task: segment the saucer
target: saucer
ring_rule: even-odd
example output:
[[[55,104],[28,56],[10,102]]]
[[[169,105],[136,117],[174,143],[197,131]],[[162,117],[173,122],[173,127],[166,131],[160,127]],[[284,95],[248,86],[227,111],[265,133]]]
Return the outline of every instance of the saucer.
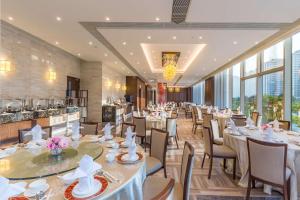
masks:
[[[75,200],[79,198],[79,199],[84,200],[88,200],[93,199],[99,196],[105,192],[108,187],[108,182],[104,177],[100,176],[95,176],[95,181],[98,181],[101,186],[102,184],[102,187],[95,193],[87,197],[77,197],[73,196],[73,191],[76,186],[78,183],[78,181],[73,182],[70,186],[67,187],[64,193],[64,199],[69,200]]]

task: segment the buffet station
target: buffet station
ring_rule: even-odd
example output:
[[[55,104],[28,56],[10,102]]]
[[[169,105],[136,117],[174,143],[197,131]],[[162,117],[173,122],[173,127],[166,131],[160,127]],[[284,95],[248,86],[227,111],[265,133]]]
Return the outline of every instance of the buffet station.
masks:
[[[41,126],[52,126],[52,135],[68,135],[71,131],[72,123],[80,120],[80,114],[78,106],[66,106],[65,99],[39,99],[25,98],[23,99],[0,99],[0,146],[3,145],[16,142],[18,141],[18,130],[22,129],[31,128],[37,124]]]

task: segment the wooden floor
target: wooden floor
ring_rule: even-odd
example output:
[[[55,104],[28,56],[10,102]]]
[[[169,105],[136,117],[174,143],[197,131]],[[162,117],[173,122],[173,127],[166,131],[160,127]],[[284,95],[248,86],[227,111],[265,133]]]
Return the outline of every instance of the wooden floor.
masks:
[[[178,125],[179,145],[179,150],[176,149],[175,143],[168,146],[167,159],[167,171],[168,177],[173,177],[177,182],[180,173],[181,159],[183,147],[185,141],[189,141],[193,145],[195,149],[195,159],[192,177],[191,187],[190,189],[191,193],[190,200],[201,200],[237,200],[244,199],[246,191],[246,189],[242,188],[237,185],[238,177],[234,182],[231,175],[224,172],[219,160],[215,158],[214,162],[211,179],[209,181],[207,177],[208,171],[208,160],[206,160],[205,165],[203,169],[201,169],[201,163],[203,155],[203,144],[200,135],[201,131],[200,127],[196,134],[192,134],[192,119],[185,119],[182,113],[179,117],[177,124]],[[262,188],[258,188],[251,191],[251,199],[260,200],[275,200],[281,199],[281,195],[277,193],[270,195],[265,194],[262,192]],[[163,176],[162,171],[154,175],[158,176]]]

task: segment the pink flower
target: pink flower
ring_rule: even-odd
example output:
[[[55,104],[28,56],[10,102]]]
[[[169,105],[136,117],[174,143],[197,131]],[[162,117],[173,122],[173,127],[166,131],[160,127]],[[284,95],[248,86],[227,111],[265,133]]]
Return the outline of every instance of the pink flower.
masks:
[[[264,130],[265,130],[271,127],[269,124],[264,124],[260,127]]]
[[[69,143],[67,139],[63,137],[55,136],[53,137],[49,139],[48,139],[47,143],[47,147],[49,150],[60,149],[64,149],[68,147]]]

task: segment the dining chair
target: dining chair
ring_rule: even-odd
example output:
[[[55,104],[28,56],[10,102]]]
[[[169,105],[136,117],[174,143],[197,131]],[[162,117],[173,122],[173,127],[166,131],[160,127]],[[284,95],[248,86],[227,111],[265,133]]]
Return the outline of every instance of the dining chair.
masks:
[[[80,129],[81,134],[84,135],[97,135],[99,130],[99,123],[97,122],[81,122],[80,125],[80,127],[83,127],[83,129]]]
[[[186,105],[185,110],[185,117],[187,118],[192,115],[192,110],[190,105]]]
[[[132,132],[135,132],[136,126],[135,124],[123,122],[121,125],[121,134],[120,134],[122,138],[125,138],[126,137],[125,133],[126,133],[128,127],[131,127]]]
[[[19,129],[18,132],[18,137],[19,143],[26,143],[30,141],[31,139],[32,141],[32,136],[30,135],[26,135],[26,133],[30,132],[32,128],[27,128],[25,129]],[[46,132],[42,135],[42,139],[46,139],[45,140],[51,137],[52,137],[52,126],[43,126],[45,127],[41,127],[44,132]]]
[[[203,119],[201,110],[202,109],[197,106],[196,108],[198,117],[198,120],[203,120]]]
[[[248,120],[244,117],[245,118],[232,116],[231,118],[234,122],[236,126],[246,126],[246,120]]]
[[[192,170],[194,162],[194,148],[190,143],[186,141],[184,145],[183,156],[182,156],[180,173],[179,178],[179,182],[175,183],[174,179],[170,178],[166,178],[155,176],[148,176],[145,181],[143,185],[143,190],[144,200],[167,199],[170,193],[173,188],[173,195],[174,193],[172,200],[188,200],[190,193],[190,186],[192,174]]]
[[[209,128],[210,130],[211,126],[211,123],[210,123],[213,118],[213,114],[204,113],[202,114],[203,118],[203,127]]]
[[[168,139],[168,132],[160,129],[152,128],[151,127],[150,145],[150,149],[149,156],[146,156],[146,172],[147,176],[151,175],[157,172],[162,169],[164,169],[164,174],[165,178],[167,178],[166,167],[166,155]]]
[[[225,145],[217,145],[213,144],[212,136],[211,132],[209,128],[204,128],[203,130],[204,150],[204,154],[201,166],[201,168],[203,168],[206,156],[207,155],[210,159],[209,169],[208,178],[209,180],[211,177],[212,168],[213,162],[213,158],[223,158],[224,160],[224,164],[223,166],[225,170],[226,168],[226,160],[228,159],[232,159],[233,161],[233,179],[235,179],[236,173],[236,162],[237,156],[235,151],[234,151],[229,147]]]
[[[201,113],[203,114],[207,114],[208,113],[208,109],[206,108],[201,108]]]
[[[278,120],[279,124],[279,126],[281,129],[289,131],[290,129],[290,123],[291,125],[290,121],[284,120]]]
[[[248,186],[246,196],[246,200],[250,200],[251,187],[251,183],[254,188],[255,186],[255,181],[257,181],[273,186],[281,188],[283,192],[283,200],[289,200],[289,191],[291,170],[287,166],[287,144],[283,143],[273,143],[269,142],[261,141],[251,138],[247,138],[248,159],[249,167],[248,166],[249,173]]]
[[[146,152],[146,148],[147,144],[146,137],[147,136],[146,133],[147,133],[146,128],[146,118],[144,117],[137,117],[133,116],[133,123],[136,127],[135,126],[136,137],[140,138],[141,140],[141,144],[145,146],[144,147],[145,152]]]
[[[251,114],[251,118],[254,123],[254,124],[256,127],[258,123],[259,113],[259,112],[252,112]]]
[[[197,113],[196,107],[192,107],[192,118],[193,122],[192,131],[195,135],[196,133],[197,127],[202,125],[203,124],[203,120],[198,120],[197,114],[196,111]]]
[[[166,129],[169,134],[169,138],[174,138],[177,146],[177,149],[179,149],[178,143],[177,126],[177,119],[175,118],[166,118]]]
[[[220,129],[219,125],[218,120],[213,119],[213,120],[210,121],[211,125],[212,136],[213,138],[213,143],[217,145],[223,145],[223,138],[220,137]]]

